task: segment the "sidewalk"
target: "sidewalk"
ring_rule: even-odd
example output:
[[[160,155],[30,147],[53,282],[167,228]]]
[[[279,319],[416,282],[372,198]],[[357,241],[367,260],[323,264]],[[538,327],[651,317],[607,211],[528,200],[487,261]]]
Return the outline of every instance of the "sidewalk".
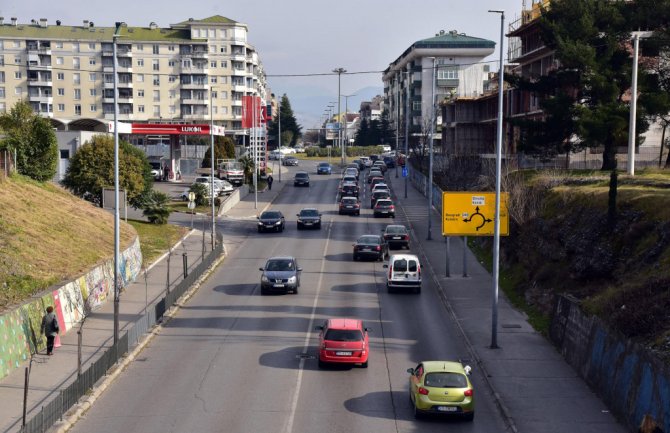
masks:
[[[27,421],[58,394],[60,390],[73,382],[77,374],[77,333],[75,329],[60,337],[62,346],[54,350],[54,355],[48,358],[43,352],[34,356],[30,375]],[[142,272],[136,281],[125,288],[121,294],[119,327],[121,335],[141,317],[147,305],[150,306],[165,295],[168,272],[168,252],[147,268],[146,273]],[[82,371],[91,365],[111,345],[113,336],[113,303],[111,299],[86,319],[83,329],[82,356]],[[0,433],[19,432],[22,420],[25,369],[30,364],[26,362],[0,381]],[[189,270],[195,268],[202,260],[203,231],[193,229],[184,239],[174,246],[169,262],[170,287],[175,287],[183,278],[183,253],[187,253]],[[275,182],[272,191],[258,192],[258,210],[254,209],[254,193],[245,197],[223,217],[242,218],[254,217],[274,200],[287,181],[280,183]],[[190,227],[190,215],[182,213],[172,213],[170,222]],[[208,231],[205,235],[205,255],[211,250],[210,234]]]
[[[606,432],[627,432],[609,412],[603,403],[565,361],[552,344],[529,325],[524,314],[514,309],[500,291],[498,307],[497,349],[491,349],[492,323],[492,277],[470,251],[466,251],[468,276],[463,278],[463,242],[461,237],[451,237],[450,242],[450,278],[446,277],[446,241],[442,236],[441,217],[434,209],[431,213],[432,240],[426,240],[428,233],[428,214],[427,199],[410,184],[407,189],[409,198],[404,198],[405,178],[395,178],[395,170],[389,170],[386,176],[395,193],[395,201],[400,210],[399,215],[405,216],[412,232],[413,250],[418,253],[424,265],[431,268],[435,276],[435,284],[440,288],[441,296],[464,337],[474,359],[472,364],[474,372],[490,385],[497,403],[509,424],[509,431],[550,433],[555,432],[587,433]]]

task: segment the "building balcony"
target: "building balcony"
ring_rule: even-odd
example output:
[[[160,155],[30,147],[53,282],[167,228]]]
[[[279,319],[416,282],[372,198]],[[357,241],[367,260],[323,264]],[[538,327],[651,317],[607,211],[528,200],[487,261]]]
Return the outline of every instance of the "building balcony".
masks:
[[[51,48],[49,47],[39,47],[41,48],[35,47],[28,47],[27,51],[28,51],[29,56],[30,54],[45,55],[51,55]]]
[[[117,66],[117,73],[133,73],[132,66]],[[104,66],[103,69],[103,73],[112,73],[115,71],[114,70],[113,66]]]
[[[209,101],[208,99],[188,98],[185,98],[181,99],[181,104],[188,105],[209,105]]]
[[[53,95],[30,95],[29,97],[29,101],[31,102],[35,102],[53,104]]]
[[[131,58],[133,55],[131,50],[125,50],[117,49],[117,57],[126,57]]]
[[[38,70],[51,71],[52,69],[52,64],[41,64],[29,63],[27,67],[30,70]]]
[[[34,113],[38,115],[41,117],[48,118],[52,118],[54,117],[54,113],[52,112],[42,111],[38,111]]]
[[[233,53],[235,54],[231,54],[231,58],[229,58],[233,61],[244,62],[248,61],[247,57],[245,54],[239,53]]]
[[[190,89],[191,90],[205,90],[209,89],[209,84],[205,82],[199,82],[195,83],[191,82],[192,83],[183,84],[182,82],[181,87],[181,88],[186,90]]]
[[[191,74],[208,75],[209,73],[209,68],[186,67],[185,67],[181,67],[181,73],[187,74]]]
[[[121,104],[133,104],[133,102],[134,102],[132,97],[125,97],[119,96],[118,99],[118,103]],[[114,103],[114,98],[112,97],[110,98],[106,97],[104,98],[103,99],[103,103],[107,103],[112,104]]]
[[[247,71],[244,69],[232,69],[232,75],[235,76],[247,76]]]
[[[118,82],[117,86],[120,88],[133,88],[133,83],[131,82]]]
[[[209,55],[209,53],[205,50],[195,50],[190,53],[190,57],[195,58],[204,59],[208,59]]]
[[[209,114],[203,114],[205,113],[201,114],[181,114],[183,115],[181,117],[185,120],[209,120],[210,117]]]
[[[241,84],[243,85],[232,85],[231,88],[232,91],[244,93],[245,92],[248,90],[246,86],[247,85]]]
[[[237,106],[241,107],[243,104],[242,100],[232,100],[231,102],[231,106]]]
[[[134,114],[130,113],[119,113],[118,118],[118,120],[134,120]],[[114,120],[114,113],[105,113],[103,117],[107,120]]]
[[[53,83],[51,79],[48,80],[39,78],[37,79],[28,79],[28,86],[43,87],[52,87]]]

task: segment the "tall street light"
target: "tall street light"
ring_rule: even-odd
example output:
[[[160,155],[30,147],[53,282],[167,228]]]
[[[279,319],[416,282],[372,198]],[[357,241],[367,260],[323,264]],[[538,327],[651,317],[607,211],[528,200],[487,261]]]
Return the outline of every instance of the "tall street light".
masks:
[[[409,169],[409,128],[410,110],[409,112],[410,104],[410,79],[409,64],[407,65],[408,71],[405,71],[406,77],[407,77],[405,85],[406,89],[405,114],[405,154],[404,161],[407,172]],[[405,175],[404,194],[404,198],[408,198],[408,180],[409,174],[408,172],[406,177]]]
[[[343,168],[345,164],[345,155],[344,146],[342,145],[341,132],[341,106],[340,102],[341,84],[341,74],[346,72],[345,68],[340,67],[333,70],[334,73],[337,73],[338,77],[338,98],[337,102],[338,114],[338,138],[340,143],[341,149],[341,164]]]
[[[631,98],[629,120],[628,151],[628,161],[627,174],[634,177],[635,163],[636,124],[637,92],[638,70],[639,42],[640,37],[645,38],[651,35],[653,32],[633,32],[634,51],[633,56],[632,81],[631,92]]]
[[[120,290],[119,271],[120,265],[119,260],[120,240],[119,195],[119,138],[118,117],[119,113],[118,104],[117,47],[117,41],[123,22],[115,22],[116,28],[113,37],[113,75],[114,97],[114,301],[114,312],[113,341],[116,346],[119,338],[119,319],[120,297]]]
[[[494,349],[498,348],[497,339],[499,277],[499,257],[500,235],[500,200],[501,178],[501,166],[503,115],[503,102],[504,68],[503,45],[505,14],[503,10],[489,10],[490,13],[499,13],[501,17],[500,40],[499,77],[499,95],[498,106],[497,129],[496,154],[496,170],[494,232],[493,273],[493,281],[492,320],[492,325],[491,348]]]
[[[215,162],[214,143],[213,100],[213,93],[214,89],[210,85],[210,93],[209,91],[210,99],[210,178],[210,197],[212,217],[211,218],[211,242],[212,252],[215,248],[215,210],[214,179],[214,166]]]
[[[430,124],[429,168],[428,195],[428,229],[427,240],[432,240],[431,230],[432,228],[432,222],[431,213],[433,197],[433,153],[434,135],[435,113],[435,95],[436,57],[428,57],[432,59],[431,92],[431,115]]]
[[[345,98],[345,108],[344,129],[344,135],[343,146],[345,149],[344,153],[346,156],[346,146],[348,146],[348,124],[347,126],[348,120],[347,116],[348,114],[348,98],[351,97],[356,96],[356,94],[353,94],[349,95],[339,95]]]

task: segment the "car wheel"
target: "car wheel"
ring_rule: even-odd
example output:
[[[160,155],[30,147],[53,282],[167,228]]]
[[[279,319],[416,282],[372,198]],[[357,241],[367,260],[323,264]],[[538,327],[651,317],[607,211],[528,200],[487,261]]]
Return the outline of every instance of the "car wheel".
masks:
[[[387,283],[387,292],[389,293],[393,293],[394,291],[392,287]]]
[[[419,287],[421,286],[417,287],[414,289],[414,293],[416,294],[420,294],[421,292],[421,287]]]
[[[356,212],[356,216],[360,216],[360,211],[358,212]]]
[[[303,228],[301,224],[298,223],[297,226],[297,230],[301,230]]]
[[[298,287],[295,287],[293,290],[293,294],[296,295],[298,294]]]
[[[262,287],[261,288],[260,293],[262,296],[267,295],[267,291]]]
[[[320,230],[321,228],[321,223],[319,223],[316,228]]]
[[[285,227],[283,224],[280,228],[280,232],[283,232],[285,228]]]
[[[363,363],[361,365],[362,368],[368,368],[368,361],[367,361]]]
[[[321,369],[323,369],[327,367],[327,364],[319,359],[318,363],[318,367]]]
[[[413,403],[413,410],[414,408],[413,414],[415,419],[420,419],[422,418],[423,414],[417,407],[415,403]]]
[[[464,414],[464,419],[467,421],[473,421],[475,413],[473,412],[472,412],[465,415]]]
[[[261,233],[263,231],[261,227],[258,227],[258,233]]]
[[[355,253],[353,256],[353,261],[358,261],[358,257]]]

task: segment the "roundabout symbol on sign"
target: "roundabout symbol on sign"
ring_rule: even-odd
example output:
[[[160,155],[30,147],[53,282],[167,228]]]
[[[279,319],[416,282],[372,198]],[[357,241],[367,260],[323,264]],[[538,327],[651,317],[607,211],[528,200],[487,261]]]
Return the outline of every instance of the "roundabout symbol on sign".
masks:
[[[486,218],[480,211],[480,209],[478,205],[476,208],[476,212],[469,216],[469,218],[464,218],[463,221],[468,223],[473,221],[473,217],[477,216],[477,218],[482,222],[476,227],[476,231],[478,231],[488,223],[492,222],[493,220],[489,218]]]

